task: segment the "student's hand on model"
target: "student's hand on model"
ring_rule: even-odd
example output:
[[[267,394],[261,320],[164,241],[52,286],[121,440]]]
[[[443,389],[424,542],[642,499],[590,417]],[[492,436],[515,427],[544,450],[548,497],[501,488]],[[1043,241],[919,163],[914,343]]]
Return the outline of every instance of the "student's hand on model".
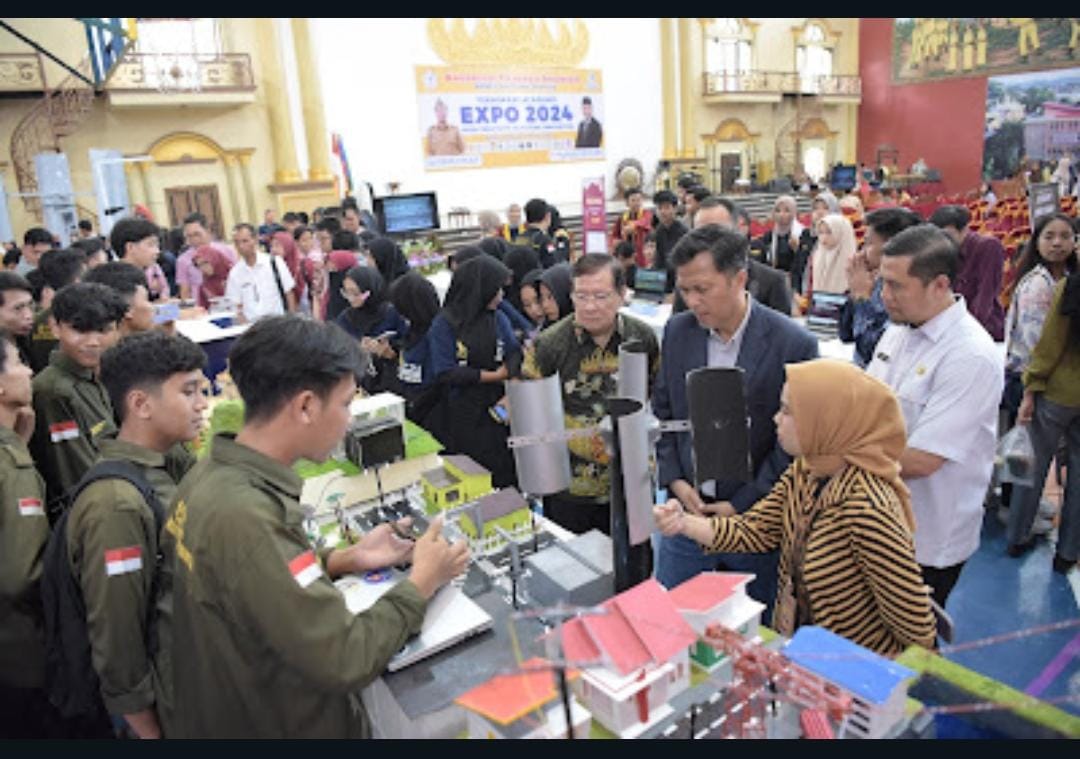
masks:
[[[424,598],[430,599],[439,588],[466,570],[469,560],[468,546],[463,541],[452,544],[442,537],[443,518],[440,514],[432,520],[426,533],[417,540],[413,552],[413,563],[409,578]]]
[[[17,408],[14,426],[14,431],[24,442],[29,443],[35,429],[36,414],[32,406],[28,405]]]
[[[355,553],[352,557],[354,565],[353,572],[360,572],[392,566],[404,563],[413,552],[415,541],[400,535],[408,535],[412,522],[412,518],[406,517],[396,521],[394,527],[388,523],[380,524],[361,538],[356,544],[347,550]]]
[[[682,505],[678,499],[672,498],[667,503],[655,505],[653,509],[654,518],[659,529],[663,535],[669,537],[683,533],[685,521],[685,515]]]

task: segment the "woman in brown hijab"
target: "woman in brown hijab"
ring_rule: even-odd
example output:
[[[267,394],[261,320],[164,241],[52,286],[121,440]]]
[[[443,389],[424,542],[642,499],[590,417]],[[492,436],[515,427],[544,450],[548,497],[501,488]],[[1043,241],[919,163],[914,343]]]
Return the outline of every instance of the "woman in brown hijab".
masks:
[[[935,622],[928,593],[913,553],[914,520],[908,490],[900,478],[898,460],[906,445],[906,432],[900,408],[890,388],[850,363],[823,359],[789,366],[776,421],[778,442],[795,459],[768,495],[742,514],[731,517],[711,517],[685,514],[675,498],[653,510],[664,535],[685,534],[712,551],[766,552],[780,547],[779,582],[773,628],[788,636],[801,625],[816,624],[878,653],[894,657],[913,643],[930,648],[935,644]]]

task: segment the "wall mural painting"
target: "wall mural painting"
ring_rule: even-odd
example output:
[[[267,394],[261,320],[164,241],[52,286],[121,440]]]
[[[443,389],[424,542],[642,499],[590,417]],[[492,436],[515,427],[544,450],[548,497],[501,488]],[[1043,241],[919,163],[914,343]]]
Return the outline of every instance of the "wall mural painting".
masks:
[[[898,84],[921,82],[945,78],[987,75],[1075,66],[1080,57],[1080,18],[898,18],[894,21],[893,44],[893,83]]]
[[[1070,188],[1069,173],[1076,156],[1080,156],[1080,67],[988,78],[984,146],[983,173],[988,180],[1018,179],[1021,172],[1028,172],[1028,178],[1033,182],[1062,181],[1064,192]]]

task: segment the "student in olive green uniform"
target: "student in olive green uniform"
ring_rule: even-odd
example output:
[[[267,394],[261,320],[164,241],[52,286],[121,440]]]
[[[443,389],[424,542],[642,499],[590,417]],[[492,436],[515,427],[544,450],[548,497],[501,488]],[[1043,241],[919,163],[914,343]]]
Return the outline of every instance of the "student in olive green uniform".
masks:
[[[104,707],[114,717],[123,717],[132,733],[141,738],[160,737],[148,640],[147,626],[158,550],[158,531],[153,512],[137,489],[128,481],[105,478],[86,487],[73,504],[67,527],[66,543],[74,577],[79,584],[86,606],[88,635]],[[201,389],[206,358],[201,348],[187,339],[153,331],[127,337],[101,356],[101,381],[107,390],[120,422],[119,434],[100,438],[100,460],[121,460],[135,464],[166,509],[176,492],[178,482],[194,462],[190,457],[186,466],[165,458],[174,445],[195,439],[199,432],[206,401]]]
[[[120,338],[154,329],[155,308],[150,300],[145,273],[137,267],[125,261],[116,261],[100,265],[86,274],[83,281],[106,285],[118,293],[128,305],[127,311],[118,324],[118,331]]]
[[[96,437],[103,432],[115,431],[112,408],[106,391],[96,378],[101,354],[116,341],[116,324],[129,308],[122,298],[111,289],[99,284],[76,283],[62,289],[53,300],[53,328],[59,340],[59,349],[52,354],[49,366],[33,379],[36,426],[30,447],[47,487],[47,509],[52,520],[62,496],[78,482],[97,457],[98,449]]]
[[[23,277],[12,271],[0,271],[0,328],[14,340],[22,362],[30,366],[29,359],[30,338],[33,327],[34,307],[31,284]]]
[[[466,568],[469,553],[463,543],[451,545],[442,538],[439,517],[416,543],[396,537],[389,525],[381,525],[348,550],[314,550],[303,528],[299,499],[302,482],[291,467],[299,457],[322,461],[342,438],[350,420],[349,408],[365,363],[357,343],[336,326],[288,315],[259,320],[237,341],[230,355],[230,372],[245,403],[245,424],[238,436],[216,436],[209,455],[185,477],[161,537],[172,582],[171,604],[159,618],[163,658],[155,661],[174,710],[163,726],[169,737],[361,737],[371,733],[358,691],[379,676],[410,635],[419,632],[428,600],[439,587]],[[412,553],[412,573],[368,610],[353,616],[330,577],[399,563]]]
[[[33,412],[31,406],[31,370],[20,361],[17,350],[6,334],[0,333],[0,737],[47,737],[52,709],[44,692],[45,660],[42,613],[39,591],[43,556],[49,533],[44,507],[44,485],[34,466],[26,445],[33,428]]]
[[[43,287],[39,304],[40,309],[35,316],[29,342],[30,365],[36,375],[47,367],[51,353],[57,346],[57,340],[51,324],[51,305],[56,293],[66,286],[79,280],[86,271],[86,254],[77,249],[50,250],[41,257],[39,268],[43,283]]]

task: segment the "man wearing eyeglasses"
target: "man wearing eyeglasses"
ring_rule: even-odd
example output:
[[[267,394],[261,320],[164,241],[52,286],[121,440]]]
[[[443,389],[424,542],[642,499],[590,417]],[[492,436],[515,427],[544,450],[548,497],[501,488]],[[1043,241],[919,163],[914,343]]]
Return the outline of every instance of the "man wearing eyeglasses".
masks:
[[[619,346],[626,342],[637,341],[645,345],[648,357],[650,387],[659,367],[659,345],[653,329],[640,320],[618,312],[624,302],[625,286],[623,269],[611,255],[592,252],[583,256],[574,264],[572,297],[574,312],[544,330],[526,352],[522,372],[522,377],[535,379],[560,374],[566,429],[596,426],[605,415],[604,401],[615,394]],[[569,441],[572,479],[568,490],[545,499],[544,514],[568,530],[580,534],[594,528],[610,535],[610,483],[609,460],[599,435]],[[641,560],[648,561],[652,555],[647,542]]]

